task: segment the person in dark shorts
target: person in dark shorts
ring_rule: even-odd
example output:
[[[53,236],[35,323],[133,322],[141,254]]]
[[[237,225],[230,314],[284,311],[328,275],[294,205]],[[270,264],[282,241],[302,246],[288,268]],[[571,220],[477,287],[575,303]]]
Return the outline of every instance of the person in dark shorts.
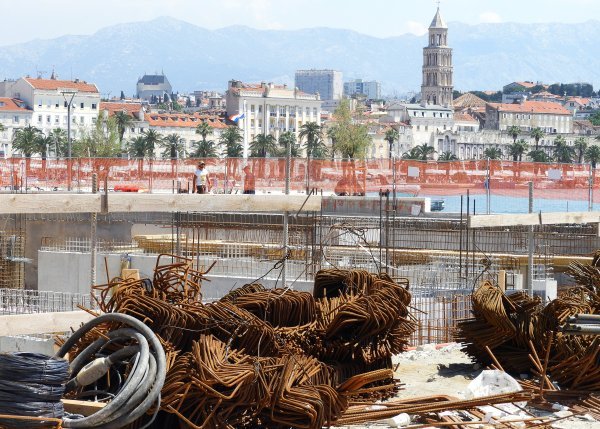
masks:
[[[251,170],[250,166],[246,165],[243,169],[244,173],[245,173],[243,194],[255,194],[255,177]]]
[[[209,174],[205,166],[205,162],[199,162],[198,167],[194,173],[193,180],[193,184],[192,193],[205,194],[210,192],[210,181]]]

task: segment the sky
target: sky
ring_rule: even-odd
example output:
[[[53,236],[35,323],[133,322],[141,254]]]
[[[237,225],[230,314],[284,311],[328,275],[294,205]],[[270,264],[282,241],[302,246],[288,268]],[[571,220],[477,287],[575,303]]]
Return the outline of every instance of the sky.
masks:
[[[259,29],[272,29],[291,30],[316,27],[343,28],[378,37],[389,37],[410,33],[423,35],[435,12],[438,2],[434,0],[186,0],[0,0],[3,30],[0,34],[0,46],[25,42],[36,39],[50,39],[65,35],[89,35],[102,28],[116,24],[150,20],[163,16],[169,16],[209,29],[215,29],[233,25],[243,25]],[[600,19],[600,0],[440,0],[441,13],[446,22],[458,21],[471,24],[497,22],[539,23],[548,22],[579,23],[592,19]]]

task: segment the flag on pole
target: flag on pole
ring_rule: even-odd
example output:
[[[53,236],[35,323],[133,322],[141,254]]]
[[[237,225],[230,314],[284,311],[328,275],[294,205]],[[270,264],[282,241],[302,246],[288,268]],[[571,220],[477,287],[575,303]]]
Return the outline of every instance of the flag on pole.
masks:
[[[245,117],[245,113],[237,113],[239,114],[232,115],[228,118],[232,121],[237,123],[239,120],[244,118]]]

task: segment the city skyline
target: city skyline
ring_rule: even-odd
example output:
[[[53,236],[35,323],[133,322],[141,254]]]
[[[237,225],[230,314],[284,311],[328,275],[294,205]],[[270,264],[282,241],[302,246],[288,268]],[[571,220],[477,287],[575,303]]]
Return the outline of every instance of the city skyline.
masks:
[[[415,2],[380,0],[371,1],[368,8],[355,0],[306,0],[302,2],[263,0],[244,1],[238,0],[227,0],[223,2],[182,0],[136,0],[91,2],[82,7],[80,2],[73,0],[57,0],[50,2],[35,0],[22,0],[18,6],[5,9],[4,31],[0,37],[0,47],[40,39],[51,39],[66,35],[90,35],[103,28],[118,24],[151,20],[164,16],[173,17],[210,30],[235,25],[242,25],[258,29],[296,30],[304,28],[327,27],[353,30],[363,34],[381,38],[397,36],[408,33],[424,35],[438,3],[434,1]],[[600,17],[600,2],[592,0],[532,0],[524,3],[513,0],[440,0],[440,6],[447,22],[457,21],[470,24],[508,22],[527,23],[541,23],[550,22],[573,23],[588,21],[593,17]]]

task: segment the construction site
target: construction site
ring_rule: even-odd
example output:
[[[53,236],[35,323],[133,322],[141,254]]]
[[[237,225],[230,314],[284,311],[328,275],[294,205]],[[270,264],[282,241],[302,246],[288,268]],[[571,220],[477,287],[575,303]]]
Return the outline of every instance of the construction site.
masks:
[[[95,183],[87,193],[0,193],[0,427],[157,428],[212,428],[433,427],[466,428],[600,427],[600,255],[600,211],[509,214],[476,214],[471,197],[461,198],[461,212],[431,212],[431,198],[380,193],[376,196],[336,197],[313,193],[246,195],[227,194],[130,193],[98,191]]]

